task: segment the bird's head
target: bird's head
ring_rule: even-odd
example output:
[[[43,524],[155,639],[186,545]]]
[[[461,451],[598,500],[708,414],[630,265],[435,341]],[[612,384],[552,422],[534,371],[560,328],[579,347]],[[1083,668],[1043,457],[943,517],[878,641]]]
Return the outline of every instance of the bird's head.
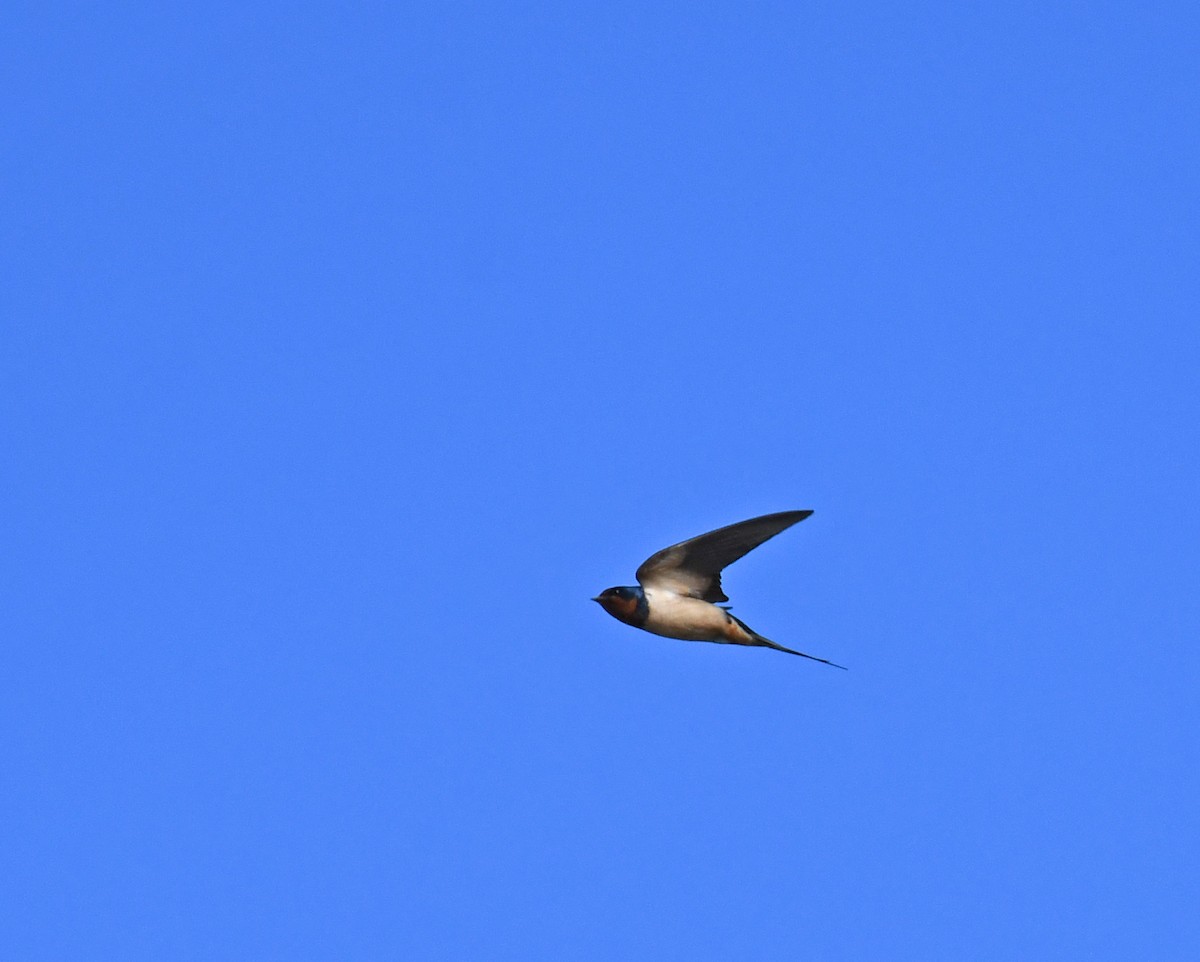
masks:
[[[645,595],[640,587],[610,587],[592,599],[601,605],[604,610],[617,619],[627,623],[637,625],[645,620]]]

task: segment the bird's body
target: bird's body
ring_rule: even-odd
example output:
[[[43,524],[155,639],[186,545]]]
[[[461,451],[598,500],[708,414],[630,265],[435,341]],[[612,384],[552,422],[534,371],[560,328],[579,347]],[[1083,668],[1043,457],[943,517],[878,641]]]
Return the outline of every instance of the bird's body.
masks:
[[[726,611],[709,602],[679,594],[667,589],[644,588],[649,614],[642,628],[655,634],[683,640],[706,641],[722,641],[730,617]]]
[[[721,586],[720,575],[723,568],[784,529],[811,515],[812,511],[791,511],[755,518],[707,533],[661,550],[641,564],[636,575],[640,586],[609,588],[594,599],[612,616],[628,624],[655,634],[676,639],[771,648],[839,667],[832,662],[784,647],[758,634],[715,602],[728,601]]]

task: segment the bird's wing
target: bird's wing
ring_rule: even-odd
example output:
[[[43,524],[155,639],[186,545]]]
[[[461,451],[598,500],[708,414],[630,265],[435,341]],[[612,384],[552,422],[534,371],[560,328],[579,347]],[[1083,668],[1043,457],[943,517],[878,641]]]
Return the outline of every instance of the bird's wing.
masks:
[[[754,548],[787,528],[812,514],[811,509],[776,513],[747,520],[712,531],[660,550],[645,561],[636,572],[637,581],[645,587],[663,587],[681,594],[715,603],[728,600],[721,587],[720,572]]]

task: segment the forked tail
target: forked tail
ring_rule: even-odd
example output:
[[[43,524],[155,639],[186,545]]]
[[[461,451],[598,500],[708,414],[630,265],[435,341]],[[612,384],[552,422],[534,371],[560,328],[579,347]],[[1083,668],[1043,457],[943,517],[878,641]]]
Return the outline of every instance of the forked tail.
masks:
[[[751,645],[761,646],[813,660],[847,671],[846,667],[823,658],[788,648],[762,636],[733,616],[728,616],[749,636]]]

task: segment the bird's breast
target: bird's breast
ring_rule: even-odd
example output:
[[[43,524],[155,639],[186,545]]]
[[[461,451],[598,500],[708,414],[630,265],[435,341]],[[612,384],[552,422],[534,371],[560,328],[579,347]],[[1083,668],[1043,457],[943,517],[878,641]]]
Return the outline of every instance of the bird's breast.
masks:
[[[683,640],[709,641],[723,639],[729,619],[724,610],[702,600],[664,591],[647,589],[648,617],[641,627],[653,633]]]

